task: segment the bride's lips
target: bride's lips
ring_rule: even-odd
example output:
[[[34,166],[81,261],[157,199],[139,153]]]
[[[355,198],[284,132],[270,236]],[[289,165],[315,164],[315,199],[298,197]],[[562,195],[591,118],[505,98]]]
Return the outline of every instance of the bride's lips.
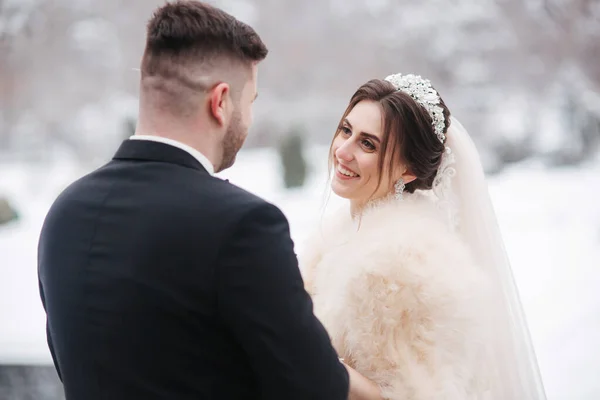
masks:
[[[343,180],[349,180],[356,179],[360,177],[360,175],[356,173],[356,172],[340,163],[339,162],[336,166],[335,170],[335,174],[338,179]],[[352,173],[357,176],[349,176],[342,173],[341,173],[339,169],[340,167]]]

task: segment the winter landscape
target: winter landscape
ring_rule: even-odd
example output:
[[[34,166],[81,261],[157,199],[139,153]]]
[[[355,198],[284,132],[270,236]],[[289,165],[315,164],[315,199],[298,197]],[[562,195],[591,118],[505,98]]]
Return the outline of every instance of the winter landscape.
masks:
[[[596,160],[578,168],[558,168],[549,172],[534,161],[513,167],[490,180],[490,188],[534,341],[549,399],[596,399],[600,394],[597,372],[600,367],[600,299],[597,292],[600,282],[600,212],[598,208],[600,161]],[[4,165],[0,173],[0,187],[22,210],[19,220],[0,228],[0,277],[0,364],[47,364],[51,362],[45,339],[44,315],[38,293],[36,273],[36,254],[37,236],[47,208],[64,185],[85,172],[67,162],[41,168],[15,164]],[[319,222],[323,213],[339,204],[341,200],[326,194],[326,148],[320,147],[307,152],[316,167],[304,188],[297,190],[287,190],[283,188],[279,158],[274,150],[249,150],[241,153],[235,166],[219,175],[279,205],[289,219],[293,237],[298,247],[302,246],[303,239]]]

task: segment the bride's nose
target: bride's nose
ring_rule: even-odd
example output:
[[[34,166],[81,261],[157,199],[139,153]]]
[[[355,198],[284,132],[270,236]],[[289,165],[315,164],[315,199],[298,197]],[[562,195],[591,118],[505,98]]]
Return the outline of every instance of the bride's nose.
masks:
[[[335,154],[336,158],[337,158],[345,162],[349,162],[353,160],[354,156],[349,145],[349,141],[345,141],[341,146],[336,149]]]

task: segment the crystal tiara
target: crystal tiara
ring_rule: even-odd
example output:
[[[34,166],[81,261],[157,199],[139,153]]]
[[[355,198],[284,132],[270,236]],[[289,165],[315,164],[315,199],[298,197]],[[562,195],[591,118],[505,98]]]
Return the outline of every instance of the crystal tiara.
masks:
[[[445,138],[444,130],[445,128],[445,121],[443,112],[443,108],[439,106],[440,102],[440,97],[436,91],[432,86],[430,81],[418,75],[411,74],[403,75],[399,73],[387,77],[384,79],[394,85],[396,89],[407,94],[423,107],[427,110],[432,120],[432,125],[435,133],[439,140],[444,144]]]

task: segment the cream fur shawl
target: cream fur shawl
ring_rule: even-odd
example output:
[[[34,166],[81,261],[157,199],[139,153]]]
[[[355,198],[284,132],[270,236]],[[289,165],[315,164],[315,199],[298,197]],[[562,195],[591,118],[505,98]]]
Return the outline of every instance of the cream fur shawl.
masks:
[[[479,364],[482,344],[485,339],[485,280],[458,237],[449,231],[426,196],[413,194],[403,201],[390,200],[366,211],[359,222],[351,220],[349,211],[345,210],[324,223],[306,245],[305,252],[300,255],[301,266],[307,289],[313,300],[316,314],[327,330],[338,353],[348,364],[380,386],[385,399],[420,400],[463,400],[484,398],[482,385],[486,375],[484,365]]]

